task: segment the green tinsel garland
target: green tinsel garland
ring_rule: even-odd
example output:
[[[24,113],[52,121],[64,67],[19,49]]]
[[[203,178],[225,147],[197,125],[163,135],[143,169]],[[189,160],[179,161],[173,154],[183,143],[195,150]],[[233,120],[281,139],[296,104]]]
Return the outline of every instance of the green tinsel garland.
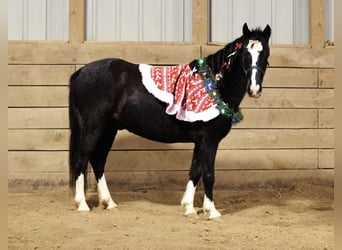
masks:
[[[211,69],[207,64],[205,58],[204,59],[199,59],[198,62],[199,69],[198,67],[197,71],[201,76],[203,84],[206,90],[208,95],[215,101],[217,105],[216,108],[219,110],[220,114],[227,118],[231,118],[232,122],[232,124],[235,124],[241,121],[242,121],[243,117],[242,112],[241,114],[240,110],[236,112],[232,109],[222,100],[219,92],[217,86],[217,82],[222,76],[218,73],[214,79]]]

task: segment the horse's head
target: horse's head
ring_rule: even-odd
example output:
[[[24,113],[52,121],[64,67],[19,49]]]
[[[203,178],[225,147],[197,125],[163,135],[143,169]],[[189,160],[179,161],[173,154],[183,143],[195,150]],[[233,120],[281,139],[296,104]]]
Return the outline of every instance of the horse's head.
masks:
[[[249,96],[258,98],[261,94],[262,88],[262,83],[266,70],[268,63],[268,58],[270,53],[269,44],[269,40],[271,33],[271,29],[269,25],[266,26],[264,30],[257,29],[250,31],[246,23],[243,26],[243,31],[242,42],[235,46],[240,46],[239,51],[241,58],[242,69],[248,80],[247,85],[247,92]]]

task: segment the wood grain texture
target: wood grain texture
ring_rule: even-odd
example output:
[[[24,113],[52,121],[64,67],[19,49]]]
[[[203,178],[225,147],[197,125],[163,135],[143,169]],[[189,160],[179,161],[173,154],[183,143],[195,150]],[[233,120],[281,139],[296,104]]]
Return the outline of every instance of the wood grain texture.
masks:
[[[281,67],[298,68],[302,67],[311,68],[335,68],[334,57],[334,53],[335,53],[333,48],[314,48],[284,47],[270,47],[270,55],[269,59],[270,67]],[[220,46],[208,45],[206,46],[202,46],[202,56],[207,56],[213,53],[224,46]]]
[[[110,57],[118,57],[136,63],[165,64],[178,64],[190,62],[194,59],[207,56],[224,47],[222,46],[204,45],[181,43],[168,43],[148,42],[144,43],[128,42],[115,42],[111,43],[101,42],[94,43],[90,42],[79,44],[75,44],[47,42],[42,43],[34,42],[9,42],[8,47],[8,64],[85,64],[98,59]],[[300,67],[317,68],[334,68],[334,48],[317,49],[292,47],[286,48],[271,47],[271,53],[269,61],[271,67],[285,67],[296,68]]]
[[[219,149],[297,149],[334,148],[334,129],[233,129],[228,136],[221,141]],[[65,129],[34,129],[30,130],[8,130],[8,149],[12,151],[21,150],[68,150],[69,140],[69,130]],[[176,150],[193,149],[193,143],[180,143],[168,144],[151,141],[137,136],[125,131],[119,131],[112,149],[121,150]]]
[[[69,79],[72,73],[75,72],[75,65],[8,65],[8,84],[11,85],[69,85]]]
[[[250,128],[254,129],[263,128],[310,128],[317,128],[319,121],[321,128],[331,128],[333,115],[330,109],[320,109],[320,120],[318,120],[318,113],[317,109],[247,109],[242,110],[245,119],[235,127],[236,129],[245,128]],[[69,127],[68,108],[8,108],[8,129],[32,129],[37,128],[44,129],[53,128],[51,129],[60,128],[67,129]]]
[[[264,88],[261,98],[258,99],[245,97],[241,104],[241,108],[279,108],[286,109],[317,108],[334,108],[334,89],[282,89]],[[67,86],[8,86],[8,103],[9,107],[68,107],[68,98],[69,90]]]
[[[319,158],[318,167],[321,169],[333,169],[335,165],[334,162],[334,149],[320,149],[319,152]]]
[[[69,41],[72,43],[80,43],[84,42],[85,36],[85,9],[86,5],[85,0],[69,0]]]
[[[248,170],[233,170],[231,171],[221,170],[216,171],[215,190],[223,189],[248,188],[258,188],[287,186],[288,187],[299,182],[307,181],[318,184],[333,185],[334,175],[334,171],[330,169],[316,169],[314,170]],[[171,191],[174,190],[184,191],[188,179],[188,175],[187,171],[139,171],[135,172],[107,172],[105,177],[115,200],[115,191],[138,191],[154,189]],[[27,192],[32,190],[36,190],[40,188],[53,188],[57,186],[67,186],[69,181],[68,173],[47,173],[42,172],[38,173],[8,173],[8,187],[10,192]],[[96,191],[96,185],[93,174],[89,172],[89,189]],[[203,190],[201,182],[198,190]],[[175,200],[175,204],[179,205],[179,200]]]
[[[324,22],[325,18],[324,17],[324,0],[310,0],[310,20],[311,28],[310,26],[311,34],[310,38],[311,42],[311,46],[314,48],[320,48],[324,47]]]
[[[119,58],[136,63],[163,64],[177,64],[189,62],[196,58],[200,58],[200,46],[195,44],[165,43],[150,42],[145,43],[129,42],[96,43],[90,42],[77,44],[73,43],[60,43],[10,42],[8,48],[8,60],[9,64],[85,64],[95,60],[112,57]]]
[[[321,69],[318,71],[319,83],[319,87],[322,88],[334,88],[335,86],[335,69]]]
[[[335,114],[335,109],[320,109],[319,112],[319,128],[334,128],[335,124],[336,115]]]
[[[301,149],[277,150],[273,149],[269,150],[257,150],[219,150],[216,159],[216,169],[224,170],[283,169],[314,169],[318,168],[318,150],[314,149]],[[106,164],[106,171],[110,172],[151,171],[172,171],[176,170],[183,171],[188,171],[190,168],[193,150],[167,150],[145,151],[141,150],[135,151],[111,151],[108,156]],[[8,162],[12,167],[8,172],[63,172],[68,171],[69,167],[68,159],[69,155],[69,151],[12,151],[8,153]],[[320,154],[322,162],[321,167],[332,168],[332,165],[329,166],[329,155],[331,155],[331,150],[321,150]],[[305,160],[304,164],[302,161],[303,157]],[[327,158],[325,161],[323,157]]]
[[[9,85],[68,85],[71,74],[83,66],[84,65],[10,65],[9,64],[8,69],[9,76],[8,81]],[[292,68],[288,69],[280,68],[268,68],[264,80],[263,86],[266,87],[303,88],[316,88],[318,84],[317,81],[317,69],[300,69]],[[319,81],[321,87],[326,87],[333,86],[333,69],[326,69],[324,70],[319,70]]]
[[[260,99],[245,98],[241,104],[245,120],[237,125],[221,143],[217,155],[215,188],[263,187],[285,185],[304,180],[315,182],[332,184],[334,176],[334,109],[335,105],[334,90],[336,83],[334,72],[335,64],[335,51],[334,47],[324,48],[324,0],[310,0],[310,20],[311,46],[270,46],[270,65],[265,76],[262,95]],[[42,187],[66,186],[68,182],[68,147],[69,143],[68,106],[68,83],[70,75],[83,65],[98,59],[112,57],[121,58],[134,63],[145,63],[157,65],[166,65],[187,63],[197,58],[205,57],[223,48],[224,44],[208,44],[210,33],[208,29],[210,7],[207,0],[192,0],[192,43],[171,42],[94,42],[84,41],[85,33],[85,0],[69,0],[69,41],[9,41],[8,48],[8,150],[8,185],[10,189],[25,191]],[[183,190],[187,182],[193,146],[185,143],[165,144],[150,141],[131,134],[126,131],[120,131],[109,155],[107,165],[107,179],[112,190],[138,190],[151,188]],[[89,167],[89,179],[92,188],[96,188],[94,177]]]

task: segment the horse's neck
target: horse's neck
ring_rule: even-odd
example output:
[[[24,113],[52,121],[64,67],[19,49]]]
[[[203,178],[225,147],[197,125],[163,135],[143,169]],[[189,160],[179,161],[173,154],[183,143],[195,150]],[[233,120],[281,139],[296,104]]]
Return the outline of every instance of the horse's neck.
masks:
[[[239,58],[236,58],[228,67],[231,67],[227,76],[224,77],[218,87],[222,98],[224,102],[228,103],[231,107],[237,110],[246,92],[247,86],[247,80],[245,74],[240,66],[241,62]],[[211,69],[214,75],[223,73],[222,67],[226,67],[224,64],[224,59],[236,51],[234,47],[236,43],[241,40],[237,40],[227,46],[223,49],[208,57],[208,65]]]
[[[222,98],[224,102],[228,103],[231,108],[238,109],[241,102],[246,92],[247,86],[247,80],[242,70],[237,68],[233,68],[230,72],[228,76],[224,78],[221,85],[219,90],[221,93]]]

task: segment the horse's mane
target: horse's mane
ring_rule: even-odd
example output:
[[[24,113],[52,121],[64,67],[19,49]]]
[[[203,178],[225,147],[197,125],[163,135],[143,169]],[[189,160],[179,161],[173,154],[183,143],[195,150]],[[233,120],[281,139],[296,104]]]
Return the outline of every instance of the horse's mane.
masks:
[[[206,61],[212,70],[214,74],[215,74],[221,71],[222,63],[226,61],[227,61],[227,56],[234,52],[235,50],[235,45],[243,40],[243,36],[241,36],[241,37],[226,45],[223,49],[219,50],[213,54],[210,55],[206,57]]]

